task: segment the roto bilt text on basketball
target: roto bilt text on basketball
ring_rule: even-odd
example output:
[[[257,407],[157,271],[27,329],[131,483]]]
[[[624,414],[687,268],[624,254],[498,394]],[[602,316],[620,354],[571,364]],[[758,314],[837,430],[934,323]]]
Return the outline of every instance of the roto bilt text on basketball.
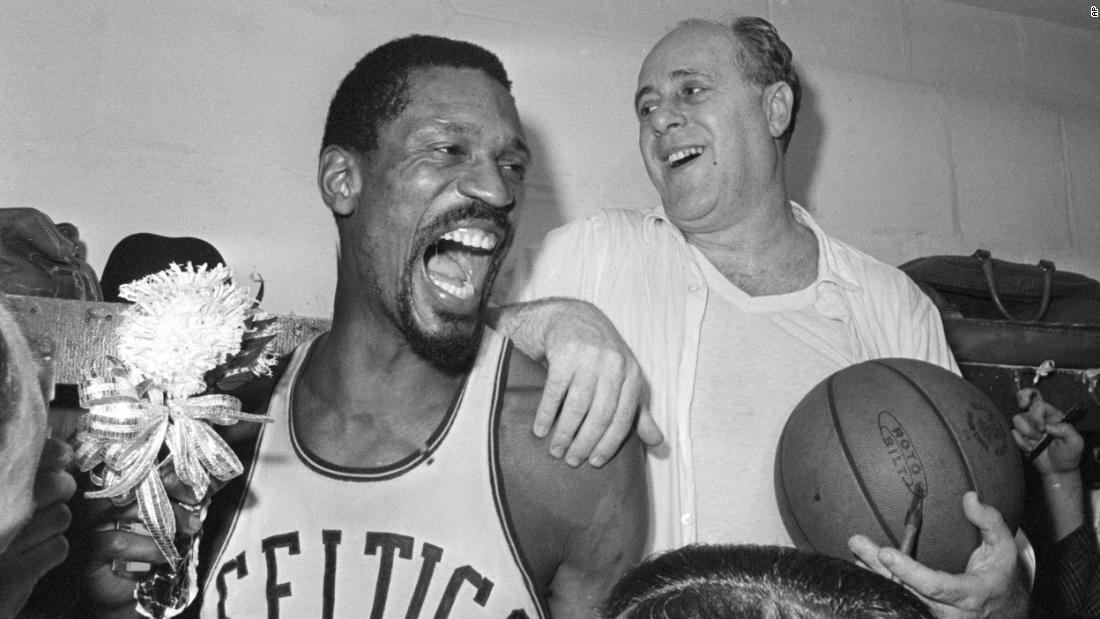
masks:
[[[927,492],[928,484],[925,474],[925,470],[912,440],[900,422],[889,411],[881,411],[878,417],[878,425],[883,442],[887,449],[887,453],[893,464],[898,476],[912,493],[916,491],[917,484]]]
[[[340,583],[348,584],[349,574],[337,574],[341,562],[343,532],[339,530],[322,530],[320,545],[304,544],[298,531],[265,537],[261,543],[262,558],[243,552],[223,562],[216,575],[218,617],[234,616],[233,606],[245,604],[255,613],[255,601],[266,599],[268,617],[280,617],[280,603],[293,602],[311,607],[310,615],[326,619],[352,612],[365,616],[365,602],[371,606],[370,617],[393,616],[447,618],[458,605],[456,615],[469,616],[474,604],[484,608],[493,592],[494,583],[469,564],[456,567],[448,573],[436,573],[444,554],[443,549],[427,542],[421,543],[418,556],[414,557],[415,539],[409,535],[367,531],[362,554],[377,558],[361,563],[357,559],[349,579],[357,584],[340,590]],[[520,608],[508,615],[509,619],[528,619],[528,614]],[[309,546],[306,552],[323,551],[323,557],[305,557],[303,545]],[[369,575],[376,571],[372,596]],[[435,578],[447,580],[440,596],[441,580],[432,585]]]

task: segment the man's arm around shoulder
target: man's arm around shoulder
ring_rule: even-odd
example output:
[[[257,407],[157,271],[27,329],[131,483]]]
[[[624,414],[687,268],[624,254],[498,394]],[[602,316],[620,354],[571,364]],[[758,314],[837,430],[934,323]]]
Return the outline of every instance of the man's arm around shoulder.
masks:
[[[595,617],[595,610],[615,582],[642,558],[648,527],[644,455],[641,444],[634,436],[626,441],[614,457],[602,468],[583,467],[573,468],[550,456],[544,440],[537,437],[531,432],[531,419],[538,404],[539,388],[523,387],[508,389],[501,426],[502,466],[510,514],[516,526],[519,542],[537,583],[547,599],[554,617]],[[531,375],[542,368],[516,351],[510,373]]]

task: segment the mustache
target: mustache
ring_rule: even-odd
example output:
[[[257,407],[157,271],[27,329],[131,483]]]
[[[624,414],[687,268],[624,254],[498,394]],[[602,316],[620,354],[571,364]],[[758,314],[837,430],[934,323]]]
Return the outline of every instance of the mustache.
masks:
[[[424,227],[428,229],[448,228],[461,221],[471,219],[480,219],[490,221],[501,228],[507,233],[511,232],[513,226],[508,218],[507,213],[512,209],[491,206],[482,200],[472,200],[435,218]]]

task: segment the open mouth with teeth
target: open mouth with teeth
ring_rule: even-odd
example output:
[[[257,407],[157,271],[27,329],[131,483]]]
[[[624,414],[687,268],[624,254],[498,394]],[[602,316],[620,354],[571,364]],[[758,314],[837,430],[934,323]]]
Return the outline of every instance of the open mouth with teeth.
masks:
[[[496,265],[497,250],[503,239],[495,232],[473,227],[460,227],[447,232],[425,250],[423,257],[424,270],[429,282],[444,295],[434,295],[463,307],[479,301]]]
[[[665,159],[666,164],[674,169],[683,166],[701,155],[704,151],[703,147],[694,146],[678,150],[668,155]]]

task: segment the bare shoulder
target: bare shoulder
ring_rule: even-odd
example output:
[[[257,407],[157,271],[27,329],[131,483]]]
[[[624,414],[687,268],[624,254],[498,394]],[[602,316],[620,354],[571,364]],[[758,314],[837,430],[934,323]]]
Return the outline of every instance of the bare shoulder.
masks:
[[[500,434],[505,479],[513,478],[523,481],[525,486],[539,486],[533,495],[547,498],[541,501],[549,512],[571,520],[573,516],[587,517],[594,510],[588,501],[569,501],[565,499],[596,498],[609,494],[644,493],[645,483],[643,452],[639,441],[632,436],[608,464],[598,469],[587,465],[573,468],[549,455],[549,438],[538,438],[532,431],[535,412],[541,395],[542,381],[533,379],[546,374],[542,366],[514,349],[511,355],[507,389],[504,395]]]
[[[509,369],[509,385],[504,395],[500,428],[501,464],[508,508],[522,548],[538,582],[553,605],[555,596],[597,595],[596,590],[602,592],[641,557],[647,531],[645,472],[642,447],[637,438],[631,437],[607,464],[597,470],[587,464],[574,468],[549,455],[549,440],[536,437],[531,429],[541,393],[542,367],[518,351],[512,351]],[[593,591],[579,591],[575,580],[591,587]]]

